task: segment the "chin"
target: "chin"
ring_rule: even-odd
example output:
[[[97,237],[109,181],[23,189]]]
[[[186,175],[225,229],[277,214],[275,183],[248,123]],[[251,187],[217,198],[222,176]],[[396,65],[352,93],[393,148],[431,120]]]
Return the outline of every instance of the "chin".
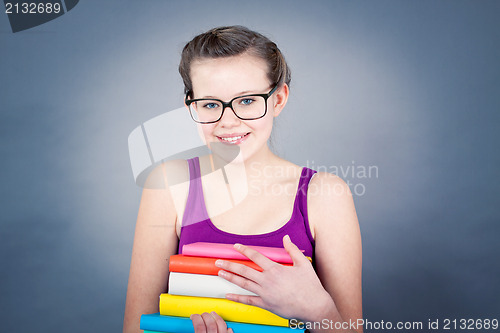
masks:
[[[216,141],[211,142],[209,146],[212,153],[218,158],[227,164],[234,162],[242,161],[242,151],[240,145],[232,145],[223,143]]]

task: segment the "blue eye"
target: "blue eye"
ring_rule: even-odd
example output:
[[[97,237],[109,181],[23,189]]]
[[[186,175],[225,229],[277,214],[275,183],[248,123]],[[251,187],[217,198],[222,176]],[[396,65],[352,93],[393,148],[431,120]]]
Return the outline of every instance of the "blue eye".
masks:
[[[240,102],[240,104],[245,105],[249,105],[253,103],[254,101],[254,99],[250,98],[244,98],[246,99],[242,99]]]
[[[203,107],[209,109],[214,109],[218,107],[219,106],[218,104],[213,102],[210,102],[205,104],[204,103]]]

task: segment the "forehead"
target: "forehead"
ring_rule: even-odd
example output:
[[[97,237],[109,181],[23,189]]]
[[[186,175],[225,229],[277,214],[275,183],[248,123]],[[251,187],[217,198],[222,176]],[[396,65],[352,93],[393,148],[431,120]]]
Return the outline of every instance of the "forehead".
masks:
[[[270,83],[267,74],[267,65],[264,60],[252,55],[246,54],[223,58],[207,59],[200,59],[195,61],[191,64],[190,73],[194,93],[197,99],[208,96],[226,99],[231,98],[242,92],[261,92],[269,87]]]

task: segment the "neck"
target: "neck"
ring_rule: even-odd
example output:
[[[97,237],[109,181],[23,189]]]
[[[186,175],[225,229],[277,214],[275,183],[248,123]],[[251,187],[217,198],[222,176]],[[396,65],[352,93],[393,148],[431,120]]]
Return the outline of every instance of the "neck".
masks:
[[[247,158],[242,155],[241,151],[229,161],[225,157],[224,155],[216,154],[211,155],[212,170],[220,169],[222,167],[240,171],[238,172],[241,176],[246,175],[245,179],[249,180],[256,177],[256,175],[260,175],[265,174],[264,169],[275,166],[282,162],[283,160],[272,152],[266,144],[260,151]]]
[[[290,178],[293,172],[297,172],[292,163],[287,162],[276,155],[266,146],[256,154],[246,158],[243,157],[241,153],[229,160],[224,159],[224,155],[219,155],[214,153],[207,158],[206,163],[207,169],[212,169],[209,172],[217,171],[219,185],[226,184],[231,200],[231,207],[234,207],[246,199],[265,192],[265,188],[272,185],[277,182],[283,182],[284,178]]]

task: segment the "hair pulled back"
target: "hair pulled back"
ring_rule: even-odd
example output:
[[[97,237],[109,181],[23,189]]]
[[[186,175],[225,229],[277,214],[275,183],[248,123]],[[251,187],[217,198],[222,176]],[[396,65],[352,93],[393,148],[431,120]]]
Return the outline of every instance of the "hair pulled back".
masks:
[[[261,34],[242,26],[225,26],[212,29],[195,37],[184,46],[182,53],[179,71],[184,83],[184,90],[185,94],[192,94],[193,89],[190,74],[191,63],[196,60],[206,58],[214,59],[228,57],[242,54],[247,52],[265,61],[268,67],[268,77],[272,84],[282,85],[283,83],[290,84],[291,78],[291,73],[283,55],[276,44]]]

